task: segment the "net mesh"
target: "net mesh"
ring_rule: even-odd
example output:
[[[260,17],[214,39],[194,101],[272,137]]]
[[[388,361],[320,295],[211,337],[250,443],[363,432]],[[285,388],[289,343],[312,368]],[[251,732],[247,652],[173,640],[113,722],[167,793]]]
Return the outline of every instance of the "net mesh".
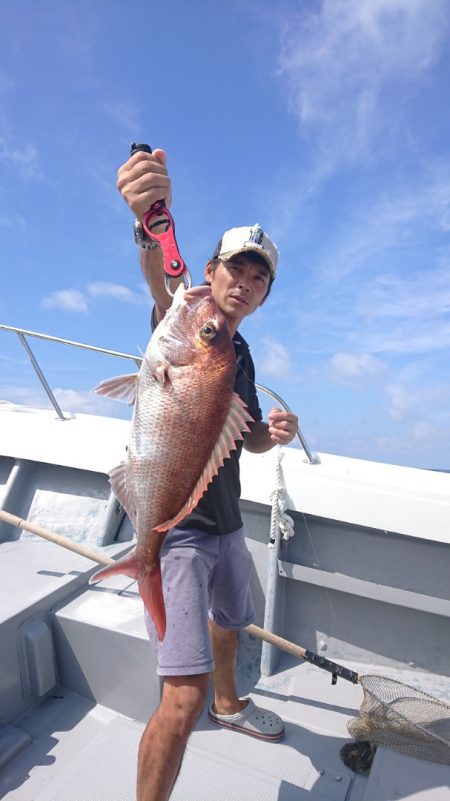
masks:
[[[386,746],[409,755],[435,762],[450,764],[450,706],[415,688],[382,676],[368,675],[361,677],[364,696],[358,717],[349,721],[347,725],[350,735],[357,740],[368,740],[374,745]]]

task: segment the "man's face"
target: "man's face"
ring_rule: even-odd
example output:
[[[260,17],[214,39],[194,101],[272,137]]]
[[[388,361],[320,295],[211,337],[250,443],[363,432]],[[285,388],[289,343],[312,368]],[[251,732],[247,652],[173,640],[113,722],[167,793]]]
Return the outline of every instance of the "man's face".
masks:
[[[205,268],[205,279],[211,286],[212,294],[217,304],[232,328],[236,329],[243,318],[253,313],[264,301],[270,282],[270,269],[263,264],[253,261],[244,254],[240,254],[225,262],[220,261],[214,269],[210,261]]]

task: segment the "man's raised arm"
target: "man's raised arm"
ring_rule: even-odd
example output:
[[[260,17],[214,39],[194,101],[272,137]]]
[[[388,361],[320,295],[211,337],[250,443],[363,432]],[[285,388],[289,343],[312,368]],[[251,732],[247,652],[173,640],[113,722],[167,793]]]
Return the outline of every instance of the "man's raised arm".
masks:
[[[170,207],[172,198],[171,187],[171,182],[166,165],[167,158],[165,152],[160,149],[155,149],[151,154],[140,151],[135,153],[118,171],[117,187],[127,204],[141,223],[145,214],[156,201],[164,200],[167,207]],[[172,298],[166,291],[164,279],[164,264],[161,248],[153,241],[148,242],[143,241],[140,245],[140,262],[143,273],[155,303],[156,311],[156,322],[160,321],[171,304]],[[151,227],[159,234],[166,227],[166,218],[161,216],[161,223],[156,216]],[[172,281],[173,292],[181,279]]]

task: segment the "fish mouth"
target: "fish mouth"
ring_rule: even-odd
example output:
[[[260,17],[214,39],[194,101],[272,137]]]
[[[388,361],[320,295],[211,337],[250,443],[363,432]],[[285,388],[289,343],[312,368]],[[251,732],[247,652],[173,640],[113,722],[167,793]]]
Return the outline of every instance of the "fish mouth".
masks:
[[[184,298],[187,302],[192,299],[194,300],[198,300],[202,298],[207,297],[211,295],[211,289],[210,285],[199,285],[201,286],[192,287],[185,290],[184,294]]]
[[[174,310],[184,303],[188,304],[197,302],[203,299],[211,296],[211,287],[208,285],[202,285],[194,287],[186,288],[183,284],[179,284],[173,296],[171,307]]]

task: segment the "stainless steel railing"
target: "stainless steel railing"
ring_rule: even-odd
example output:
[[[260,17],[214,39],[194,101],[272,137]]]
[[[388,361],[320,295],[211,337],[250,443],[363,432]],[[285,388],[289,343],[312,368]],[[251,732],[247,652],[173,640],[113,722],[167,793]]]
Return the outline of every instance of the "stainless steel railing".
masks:
[[[12,326],[0,325],[0,330],[15,333],[18,337],[54,409],[61,420],[67,420],[72,419],[65,417],[31,349],[26,337],[33,337],[47,341],[55,342],[73,347],[79,348],[133,361],[139,369],[142,361],[142,357],[61,338]],[[317,455],[312,453],[302,433],[298,427],[296,436],[305,454],[307,462],[311,464],[320,463]],[[290,412],[290,408],[279,395],[266,387],[259,384],[255,384],[257,391],[263,392],[280,404],[285,411]]]

